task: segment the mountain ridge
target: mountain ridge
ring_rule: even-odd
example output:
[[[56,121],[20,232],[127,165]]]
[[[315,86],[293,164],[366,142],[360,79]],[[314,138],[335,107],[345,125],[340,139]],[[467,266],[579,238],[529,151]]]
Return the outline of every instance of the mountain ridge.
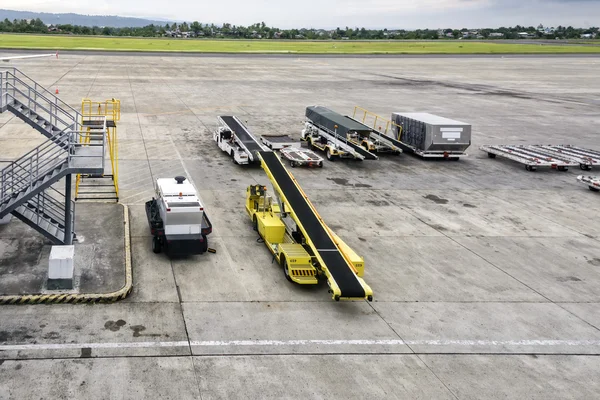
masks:
[[[119,28],[128,27],[143,27],[152,24],[164,26],[165,24],[174,22],[175,21],[156,19],[156,20],[134,17],[124,17],[113,15],[88,15],[73,13],[52,13],[12,10],[0,9],[0,20],[8,19],[10,20],[33,19],[40,18],[46,24],[50,24],[54,25],[61,24],[67,24],[85,26],[94,26]]]

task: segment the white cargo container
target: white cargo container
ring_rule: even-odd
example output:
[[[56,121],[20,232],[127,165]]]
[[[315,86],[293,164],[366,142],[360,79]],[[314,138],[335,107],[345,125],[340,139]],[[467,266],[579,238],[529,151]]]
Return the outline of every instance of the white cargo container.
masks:
[[[395,137],[409,148],[405,149],[423,157],[443,157],[456,159],[465,155],[465,151],[471,144],[471,125],[466,123],[427,113],[404,113],[396,112],[392,114],[392,119]]]

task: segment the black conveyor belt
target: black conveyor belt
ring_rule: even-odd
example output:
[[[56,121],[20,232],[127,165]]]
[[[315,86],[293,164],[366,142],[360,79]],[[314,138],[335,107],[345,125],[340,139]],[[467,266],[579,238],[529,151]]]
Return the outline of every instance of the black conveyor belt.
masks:
[[[246,128],[239,123],[234,117],[230,116],[220,116],[224,123],[228,125],[228,126],[249,151],[254,152],[258,152],[263,150],[263,149],[254,136],[251,135]]]
[[[331,238],[313,210],[274,152],[259,152],[262,160],[273,176],[288,202],[290,207],[295,213],[304,229],[304,234],[309,238],[328,270],[340,289],[342,298],[365,298],[365,292],[350,264],[343,256]]]
[[[384,139],[390,142],[395,146],[398,148],[405,150],[407,147],[406,145],[394,138],[383,133],[382,133],[374,131],[370,133],[372,137]]]

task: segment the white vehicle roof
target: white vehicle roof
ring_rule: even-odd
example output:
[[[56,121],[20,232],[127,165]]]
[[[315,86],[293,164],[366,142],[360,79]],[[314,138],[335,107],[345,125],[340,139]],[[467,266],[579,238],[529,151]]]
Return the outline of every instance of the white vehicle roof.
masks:
[[[181,183],[179,183],[173,178],[161,178],[157,180],[157,184],[158,190],[161,195],[169,204],[176,203],[190,203],[197,202],[201,207],[201,202],[198,196],[195,188],[187,179]]]

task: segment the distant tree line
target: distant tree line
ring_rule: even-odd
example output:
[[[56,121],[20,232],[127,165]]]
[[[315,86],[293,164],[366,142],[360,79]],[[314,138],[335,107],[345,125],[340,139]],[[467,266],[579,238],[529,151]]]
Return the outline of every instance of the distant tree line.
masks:
[[[598,28],[548,27],[541,25],[537,27],[529,26],[502,27],[495,29],[446,29],[390,30],[386,29],[378,30],[362,28],[337,28],[332,30],[318,29],[281,29],[268,26],[263,22],[248,26],[234,25],[227,23],[220,26],[213,24],[203,24],[196,21],[189,23],[168,23],[163,26],[151,24],[143,27],[119,28],[91,26],[93,27],[66,24],[62,25],[46,25],[40,18],[29,20],[0,20],[0,32],[51,34],[63,34],[142,37],[191,37],[257,39],[336,40],[379,40],[383,39],[410,40],[465,39],[517,39],[522,38],[537,39],[578,39],[582,37],[595,37],[600,33]]]

